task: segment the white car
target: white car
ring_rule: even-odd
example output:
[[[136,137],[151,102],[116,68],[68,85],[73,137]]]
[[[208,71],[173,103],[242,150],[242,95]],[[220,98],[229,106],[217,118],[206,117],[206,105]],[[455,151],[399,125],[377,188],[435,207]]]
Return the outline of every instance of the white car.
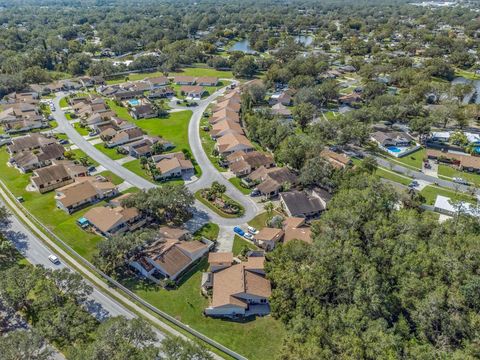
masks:
[[[259,231],[255,228],[251,226],[247,226],[249,227],[247,229],[250,234],[257,234]]]
[[[253,235],[249,233],[245,233],[244,235],[244,239],[245,238],[249,240],[253,241],[254,239]]]
[[[458,184],[469,185],[469,182],[463,179],[458,177],[454,177],[453,180],[453,182],[458,183]]]
[[[48,256],[48,258],[52,263],[57,265],[60,264],[60,261],[58,257],[52,254]]]

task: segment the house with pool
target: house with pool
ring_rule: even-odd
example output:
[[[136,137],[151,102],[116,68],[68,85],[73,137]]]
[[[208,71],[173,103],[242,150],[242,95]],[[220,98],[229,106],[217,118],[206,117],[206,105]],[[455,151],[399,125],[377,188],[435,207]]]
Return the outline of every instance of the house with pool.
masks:
[[[381,149],[387,152],[391,155],[395,157],[402,157],[415,151],[419,149],[420,145],[416,143],[412,137],[405,132],[399,131],[377,131],[371,134],[371,139],[378,144]]]

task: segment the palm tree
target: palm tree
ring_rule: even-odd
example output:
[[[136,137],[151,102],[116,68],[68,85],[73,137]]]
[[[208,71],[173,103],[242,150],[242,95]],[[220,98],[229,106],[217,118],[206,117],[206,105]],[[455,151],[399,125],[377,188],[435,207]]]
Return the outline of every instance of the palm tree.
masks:
[[[264,209],[265,209],[268,215],[269,218],[271,216],[274,209],[274,204],[270,201],[268,202],[264,205]]]

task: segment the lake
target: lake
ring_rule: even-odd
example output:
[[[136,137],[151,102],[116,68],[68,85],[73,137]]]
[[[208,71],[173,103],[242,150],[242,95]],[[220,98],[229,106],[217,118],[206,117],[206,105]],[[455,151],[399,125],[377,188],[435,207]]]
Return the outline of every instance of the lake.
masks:
[[[475,97],[475,104],[480,104],[480,80],[470,80],[463,77],[458,77],[451,81],[452,84],[457,84],[472,83],[472,86],[473,84],[475,90],[471,93],[466,95],[463,100],[462,102],[465,104],[471,103],[472,97]]]
[[[254,54],[257,52],[250,47],[250,43],[248,39],[242,39],[244,40],[237,41],[237,42],[233,44],[234,45],[227,50],[230,51],[238,51],[249,54]]]
[[[314,37],[309,35],[296,35],[298,36],[294,36],[294,41],[307,47],[309,46],[313,43]]]

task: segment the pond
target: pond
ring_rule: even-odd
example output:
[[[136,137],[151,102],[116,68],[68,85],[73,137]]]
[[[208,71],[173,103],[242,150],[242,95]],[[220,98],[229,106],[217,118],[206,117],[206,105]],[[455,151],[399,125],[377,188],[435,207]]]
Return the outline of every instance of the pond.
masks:
[[[228,51],[238,51],[249,54],[254,54],[257,52],[251,48],[250,43],[248,39],[243,39],[234,43],[232,47],[230,47]]]
[[[305,46],[306,47],[310,46],[313,43],[314,37],[310,35],[296,35],[298,36],[294,36],[294,41]]]

